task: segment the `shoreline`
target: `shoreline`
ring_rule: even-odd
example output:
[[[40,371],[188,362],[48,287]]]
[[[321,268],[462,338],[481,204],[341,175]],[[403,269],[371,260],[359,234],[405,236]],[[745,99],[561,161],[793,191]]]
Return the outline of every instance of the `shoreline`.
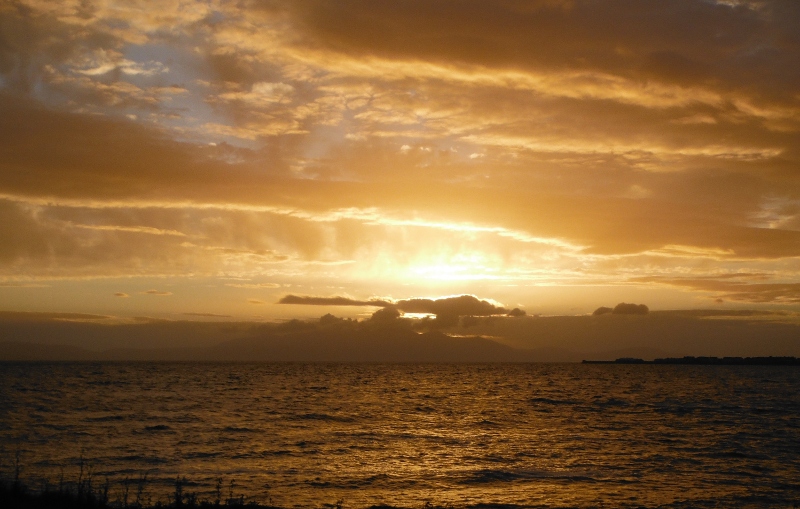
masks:
[[[714,365],[737,366],[800,366],[800,358],[787,356],[783,357],[713,357],[701,356],[699,357],[689,356],[677,358],[658,358],[650,361],[639,358],[618,358],[614,360],[583,360],[581,364],[619,364],[632,365],[647,364],[651,365],[655,364],[662,365]]]

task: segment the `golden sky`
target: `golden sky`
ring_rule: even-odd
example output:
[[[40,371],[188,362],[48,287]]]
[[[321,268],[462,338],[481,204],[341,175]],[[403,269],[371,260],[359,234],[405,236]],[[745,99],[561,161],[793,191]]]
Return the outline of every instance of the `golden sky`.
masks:
[[[646,303],[651,309],[728,308],[800,310],[800,3],[795,0],[570,0],[226,1],[2,0],[0,14],[0,310],[99,313],[117,316],[185,317],[187,313],[269,319],[321,315],[320,306],[276,303],[287,295],[388,301],[468,294],[529,313],[580,314],[623,301]],[[330,307],[338,316],[370,315],[374,307]]]

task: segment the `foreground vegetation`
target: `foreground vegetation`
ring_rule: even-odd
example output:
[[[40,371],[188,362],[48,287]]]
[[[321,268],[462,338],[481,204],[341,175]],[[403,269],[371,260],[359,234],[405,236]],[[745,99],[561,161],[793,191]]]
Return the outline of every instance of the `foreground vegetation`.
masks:
[[[175,490],[169,501],[160,500],[153,503],[141,490],[141,483],[133,483],[136,489],[132,492],[127,489],[128,483],[121,497],[110,500],[109,495],[109,487],[107,482],[99,487],[92,487],[91,482],[85,481],[72,488],[46,486],[43,490],[35,491],[29,489],[17,479],[11,482],[0,480],[0,508],[7,509],[192,509],[282,509],[277,506],[245,500],[243,496],[222,498],[222,482],[218,483],[215,497],[211,499],[199,499],[195,493],[185,491],[186,480],[178,478],[175,484]],[[435,505],[428,501],[421,503],[421,509],[454,509],[449,505],[443,506]],[[333,503],[323,504],[322,509],[344,509],[344,499]],[[398,509],[392,506],[378,505],[365,509]]]
[[[123,483],[123,492],[113,500],[109,497],[109,482],[93,488],[91,481],[84,480],[73,487],[69,488],[62,486],[46,486],[39,491],[30,490],[16,478],[13,482],[0,482],[0,507],[7,509],[154,509],[158,508],[169,509],[181,508],[190,509],[232,508],[274,509],[274,506],[245,501],[243,496],[222,498],[221,493],[221,481],[218,485],[216,498],[200,500],[195,493],[185,491],[186,479],[176,479],[175,490],[169,501],[159,500],[153,503],[149,497],[142,491],[142,482]],[[331,505],[342,507],[341,503]]]

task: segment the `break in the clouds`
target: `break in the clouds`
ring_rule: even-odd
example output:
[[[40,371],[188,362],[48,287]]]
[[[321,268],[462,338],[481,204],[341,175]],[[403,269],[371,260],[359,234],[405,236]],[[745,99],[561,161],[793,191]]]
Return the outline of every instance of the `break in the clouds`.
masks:
[[[796,307],[800,267],[800,4],[791,0],[727,1],[699,0],[551,0],[488,2],[469,0],[370,2],[363,1],[119,2],[14,0],[0,5],[0,297],[3,307],[23,310],[42,301],[29,292],[46,290],[58,309],[77,307],[76,292],[108,296],[113,279],[147,279],[139,287],[168,283],[175,290],[171,312],[211,312],[222,302],[240,303],[224,312],[248,314],[247,298],[275,303],[279,286],[303,295],[494,295],[516,307],[590,313],[599,304],[640,298],[655,308],[700,306],[712,303]],[[160,312],[151,301],[119,312]],[[764,274],[765,280],[723,278],[747,273]],[[266,305],[266,313],[280,313],[289,308]],[[130,307],[137,299],[114,299]]]

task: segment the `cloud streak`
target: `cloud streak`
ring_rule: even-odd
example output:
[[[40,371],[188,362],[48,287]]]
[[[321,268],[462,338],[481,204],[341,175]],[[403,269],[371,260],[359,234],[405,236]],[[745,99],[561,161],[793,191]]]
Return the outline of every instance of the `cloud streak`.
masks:
[[[347,297],[322,297],[306,296],[286,295],[277,302],[281,304],[308,305],[327,306],[370,306],[385,307],[394,305],[391,301],[378,299],[370,300],[358,300]]]
[[[146,295],[166,296],[170,296],[173,295],[172,292],[153,289],[145,291],[139,293]]]
[[[789,282],[771,281],[769,275],[730,274],[716,277],[682,278],[656,277],[638,278],[637,282],[648,283],[654,283],[710,293],[712,298],[722,301],[730,301],[752,303],[795,304],[800,302],[800,283]]]
[[[489,301],[480,299],[473,295],[465,295],[450,297],[444,297],[436,299],[416,298],[396,300],[380,299],[358,300],[345,297],[322,297],[287,295],[278,300],[279,304],[338,306],[370,306],[396,309],[406,313],[431,314],[449,316],[485,316],[505,314],[509,311]]]

